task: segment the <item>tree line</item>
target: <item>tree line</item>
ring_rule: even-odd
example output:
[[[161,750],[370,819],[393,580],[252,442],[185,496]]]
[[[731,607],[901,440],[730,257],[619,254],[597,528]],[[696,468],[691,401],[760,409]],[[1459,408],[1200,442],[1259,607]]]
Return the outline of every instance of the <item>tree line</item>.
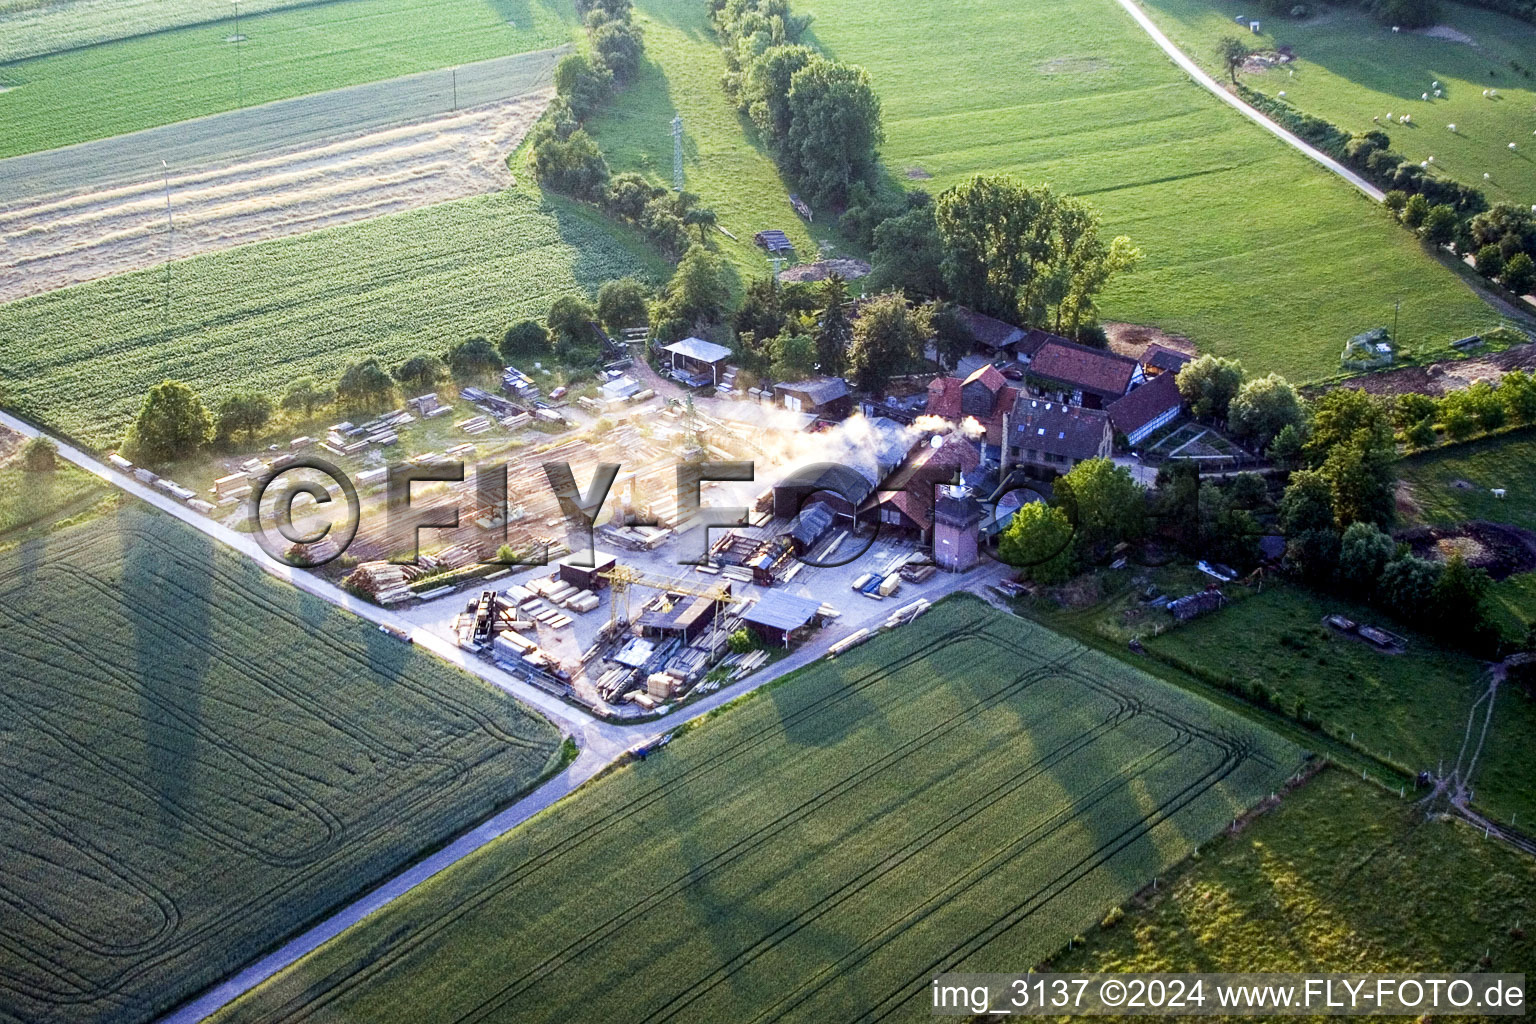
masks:
[[[530,134],[530,165],[537,181],[552,190],[594,204],[617,219],[638,229],[669,259],[677,260],[687,248],[694,230],[702,241],[706,229],[716,224],[715,212],[700,205],[699,196],[651,184],[640,173],[613,175],[597,143],[582,125],[636,77],[644,57],[641,28],[634,24],[631,0],[581,0],[576,7],[583,14],[591,53],[570,54],[557,65],[555,75],[556,97]]]

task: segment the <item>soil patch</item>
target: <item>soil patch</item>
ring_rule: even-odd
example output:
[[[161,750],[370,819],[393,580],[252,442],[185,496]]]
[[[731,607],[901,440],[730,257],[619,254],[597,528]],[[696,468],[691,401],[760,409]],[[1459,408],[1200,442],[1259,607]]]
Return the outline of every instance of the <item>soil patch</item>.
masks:
[[[1373,373],[1347,379],[1339,385],[1358,388],[1373,394],[1388,395],[1419,393],[1437,397],[1452,391],[1463,389],[1479,379],[1495,383],[1507,373],[1514,369],[1536,370],[1536,345],[1528,343],[1513,346],[1503,351],[1461,360],[1449,360],[1421,366],[1413,366]],[[1319,389],[1303,389],[1310,395]]]
[[[865,276],[870,273],[872,268],[870,264],[862,260],[842,258],[824,260],[788,268],[778,273],[779,281],[790,283],[814,282],[825,280],[835,272],[846,279],[853,279]]]
[[[918,166],[906,168],[905,173],[907,178],[917,180],[922,180],[931,179],[932,175],[923,168]]]
[[[409,125],[380,129],[276,154],[172,174],[168,182],[157,174],[111,188],[34,198],[0,208],[0,301],[6,301],[195,254],[323,228],[504,188],[512,182],[505,159],[550,102],[552,91],[542,91]],[[165,228],[168,186],[173,230]]]
[[[1193,356],[1199,355],[1195,344],[1189,337],[1171,334],[1153,326],[1114,322],[1103,323],[1111,351],[1134,358],[1140,358],[1148,346],[1154,343]]]
[[[1397,533],[1396,539],[1409,545],[1417,556],[1443,562],[1455,554],[1461,554],[1470,566],[1487,570],[1492,579],[1501,580],[1515,574],[1536,570],[1536,533],[1520,527],[1481,520],[1472,520],[1453,527],[1420,527]]]

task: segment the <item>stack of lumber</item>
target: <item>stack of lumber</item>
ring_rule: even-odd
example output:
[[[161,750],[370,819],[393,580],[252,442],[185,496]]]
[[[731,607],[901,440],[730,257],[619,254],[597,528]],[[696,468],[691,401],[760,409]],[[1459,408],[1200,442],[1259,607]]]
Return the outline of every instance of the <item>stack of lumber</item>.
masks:
[[[834,644],[828,649],[828,657],[831,658],[847,651],[869,639],[873,635],[869,629],[860,629]]]

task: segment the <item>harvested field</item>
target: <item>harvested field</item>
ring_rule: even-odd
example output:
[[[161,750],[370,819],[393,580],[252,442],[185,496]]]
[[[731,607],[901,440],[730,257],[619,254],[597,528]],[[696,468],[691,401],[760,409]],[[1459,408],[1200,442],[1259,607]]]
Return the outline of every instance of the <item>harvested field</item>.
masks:
[[[1424,526],[1400,532],[1394,536],[1400,542],[1409,544],[1418,556],[1443,561],[1458,553],[1472,567],[1485,569],[1494,580],[1502,580],[1514,574],[1536,570],[1536,533],[1522,528],[1485,521],[1474,520],[1455,526]]]
[[[1208,838],[1298,769],[1300,750],[1224,712],[1059,636],[965,598],[943,603],[918,622],[800,673],[675,739],[663,752],[611,774],[372,917],[227,1009],[218,1020],[306,1022],[327,1020],[710,1021],[929,1019],[923,993],[936,970],[1031,966]]]
[[[0,724],[0,836],[0,1019],[36,1022],[144,1021],[251,959],[260,951],[520,793],[559,761],[557,731],[505,695],[290,587],[175,521],[133,506],[83,525],[30,540],[0,557]]]
[[[799,283],[824,281],[834,274],[840,275],[846,279],[851,280],[868,275],[872,269],[869,263],[855,259],[828,259],[788,268],[778,273],[779,279],[784,282]]]
[[[8,242],[0,260],[0,302],[200,253],[331,226],[503,188],[512,182],[505,160],[554,95],[544,87],[525,96],[407,126],[383,129],[310,147],[195,171],[179,171],[164,178],[151,172],[133,183],[0,207],[0,235]],[[167,231],[167,195],[174,231]]]

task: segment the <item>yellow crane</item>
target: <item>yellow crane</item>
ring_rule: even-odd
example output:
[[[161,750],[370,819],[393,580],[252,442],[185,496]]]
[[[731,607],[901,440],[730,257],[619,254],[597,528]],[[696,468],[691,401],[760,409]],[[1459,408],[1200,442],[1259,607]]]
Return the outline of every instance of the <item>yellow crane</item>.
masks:
[[[724,582],[702,583],[648,573],[630,566],[616,565],[611,569],[598,574],[608,581],[613,591],[610,606],[610,633],[620,620],[620,605],[623,609],[622,620],[627,623],[630,617],[629,594],[632,587],[639,586],[668,593],[707,598],[717,604],[714,623],[718,624],[725,605],[731,600],[730,584]]]

